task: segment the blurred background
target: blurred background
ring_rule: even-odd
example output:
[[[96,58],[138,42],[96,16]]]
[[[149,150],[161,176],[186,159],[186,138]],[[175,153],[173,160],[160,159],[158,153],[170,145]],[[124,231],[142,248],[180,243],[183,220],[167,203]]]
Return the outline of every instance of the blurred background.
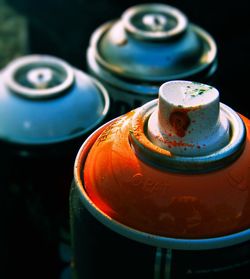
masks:
[[[49,54],[62,58],[74,66],[86,71],[86,50],[88,46],[90,37],[95,29],[105,22],[120,17],[124,10],[133,5],[153,1],[111,0],[35,0],[0,0],[0,70],[16,57],[32,53]],[[250,40],[250,8],[247,0],[229,1],[207,0],[170,0],[161,2],[178,8],[187,15],[189,21],[201,26],[212,35],[218,45],[218,70],[216,75],[215,86],[221,91],[221,101],[250,118],[250,113],[248,101],[249,90]],[[11,210],[17,190],[14,186],[10,193],[7,210]],[[7,269],[15,269],[16,257],[12,264],[12,254],[7,260]],[[18,270],[11,271],[9,276],[1,277],[1,264],[0,267],[0,278],[18,278],[13,276]],[[42,272],[34,278],[55,278],[45,276]],[[5,245],[4,235],[0,235],[0,245]],[[6,220],[2,220],[0,230],[4,230]],[[19,220],[20,227],[29,221]],[[18,256],[22,255],[24,251],[18,251]],[[14,226],[10,226],[10,230],[14,230]],[[22,265],[26,259],[21,259]],[[17,209],[19,204],[15,204]],[[13,235],[19,231],[14,231]]]
[[[21,15],[8,5],[4,0],[0,0],[0,69],[2,68],[13,59],[24,54],[28,52],[27,45],[28,42],[27,37],[27,28],[26,21],[25,17]]]

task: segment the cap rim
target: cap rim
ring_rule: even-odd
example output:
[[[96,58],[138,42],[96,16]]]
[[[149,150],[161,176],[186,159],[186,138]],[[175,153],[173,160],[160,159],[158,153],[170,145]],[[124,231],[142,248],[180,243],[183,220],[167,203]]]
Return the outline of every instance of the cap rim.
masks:
[[[178,9],[168,5],[162,4],[143,4],[128,8],[122,15],[122,21],[126,30],[131,34],[132,34],[139,38],[147,40],[159,40],[171,38],[181,33],[186,29],[188,22],[187,17]],[[177,21],[176,27],[170,30],[166,31],[158,31],[157,33],[148,31],[142,31],[138,28],[132,23],[132,18],[137,14],[144,12],[149,12],[151,13],[158,12],[169,14],[175,17]]]
[[[231,128],[231,132],[232,134],[229,143],[222,148],[208,155],[194,156],[183,156],[173,155],[170,151],[157,146],[151,142],[145,134],[144,129],[144,124],[147,123],[149,117],[157,106],[157,100],[154,100],[139,108],[132,119],[132,128],[130,133],[131,143],[137,156],[147,163],[155,166],[159,168],[173,172],[192,173],[205,173],[223,168],[237,159],[243,150],[246,137],[246,128],[238,114],[230,108],[224,104],[220,103],[221,111],[229,121]]]
[[[15,60],[7,66],[5,74],[5,81],[7,85],[13,92],[22,96],[34,99],[45,98],[51,97],[60,94],[66,90],[71,86],[74,81],[74,73],[72,68],[69,64],[62,60],[58,58],[52,56],[46,55],[28,55],[30,56],[21,57]],[[66,77],[64,81],[60,84],[48,89],[32,89],[19,84],[14,77],[15,73],[21,68],[31,64],[35,64],[39,63],[56,66],[61,69],[66,73]]]
[[[81,137],[86,136],[101,124],[107,116],[110,108],[110,99],[107,91],[105,87],[96,79],[87,74],[76,69],[73,69],[74,73],[76,77],[76,84],[78,84],[79,74],[82,75],[91,80],[99,95],[103,102],[102,110],[97,118],[93,122],[82,129],[77,130],[73,133],[66,133],[58,135],[52,136],[54,137],[40,136],[35,138],[31,137],[11,135],[2,135],[1,140],[6,143],[12,145],[20,145],[20,147],[25,147],[25,149],[40,147],[50,146],[76,140]],[[75,95],[74,90],[70,90],[69,94],[66,95],[70,97],[71,94]],[[20,101],[25,101],[25,98]]]

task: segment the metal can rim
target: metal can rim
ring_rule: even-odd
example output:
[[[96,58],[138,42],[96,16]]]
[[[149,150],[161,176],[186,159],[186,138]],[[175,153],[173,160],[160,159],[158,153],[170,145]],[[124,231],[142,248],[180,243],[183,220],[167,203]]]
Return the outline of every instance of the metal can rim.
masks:
[[[183,32],[187,28],[188,21],[185,15],[178,9],[172,6],[164,4],[156,3],[150,3],[148,4],[142,4],[130,7],[123,13],[122,18],[123,23],[126,30],[137,37],[146,40],[159,40],[171,38]],[[151,13],[159,11],[169,13],[175,17],[178,23],[175,28],[167,31],[160,32],[154,33],[156,32],[144,32],[137,28],[131,23],[132,17],[138,13],[149,10]]]
[[[205,173],[220,169],[228,165],[237,159],[241,154],[243,150],[246,137],[246,129],[242,120],[236,112],[226,105],[220,102],[220,107],[221,113],[223,113],[230,123],[231,139],[227,145],[211,154],[207,155],[193,157],[187,156],[169,156],[169,151],[167,151],[157,146],[152,145],[150,141],[145,134],[145,129],[144,125],[139,125],[136,123],[147,123],[148,118],[157,104],[157,100],[154,100],[140,107],[132,118],[132,128],[130,134],[131,143],[138,157],[149,164],[152,164],[157,167],[171,172],[192,173]],[[164,156],[166,152],[168,155]]]
[[[22,96],[34,99],[51,97],[60,94],[66,90],[71,86],[74,81],[74,75],[73,68],[66,62],[59,58],[48,55],[33,54],[35,55],[32,55],[21,57],[15,60],[7,66],[7,70],[5,76],[5,81],[7,85],[14,93],[22,95]],[[14,76],[17,70],[28,65],[32,63],[38,63],[40,62],[57,65],[55,66],[60,67],[66,72],[66,77],[62,84],[56,86],[52,88],[44,89],[36,89],[28,88],[20,84],[15,81]]]

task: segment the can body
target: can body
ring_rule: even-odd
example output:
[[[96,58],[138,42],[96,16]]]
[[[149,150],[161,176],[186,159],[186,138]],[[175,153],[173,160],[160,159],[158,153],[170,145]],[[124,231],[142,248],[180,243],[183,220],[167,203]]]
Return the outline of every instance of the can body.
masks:
[[[13,61],[0,75],[0,93],[2,98],[0,140],[1,192],[1,216],[4,220],[3,237],[6,248],[1,254],[5,260],[4,266],[0,273],[2,278],[13,278],[18,270],[21,275],[26,278],[64,278],[70,275],[71,252],[69,230],[69,210],[68,206],[69,184],[72,178],[72,172],[75,154],[81,143],[97,126],[103,122],[108,112],[109,100],[104,88],[87,75],[57,58],[43,55],[21,57]],[[88,117],[80,112],[85,104]],[[89,109],[95,111],[91,115]],[[93,95],[90,99],[88,94]],[[15,75],[16,71],[20,75]]]
[[[155,278],[159,279],[198,278],[221,278],[225,276],[229,278],[238,276],[240,278],[248,278],[248,274],[250,270],[250,245],[249,241],[243,244],[220,249],[215,249],[211,251],[193,251],[175,250],[151,246],[132,240],[114,232],[99,222],[86,210],[82,204],[77,186],[73,184],[71,192],[71,204],[72,236],[74,252],[74,259],[73,263],[74,277],[80,279],[84,278],[88,279],[104,277],[113,278],[143,278],[150,279]]]
[[[72,235],[75,258],[74,257],[73,266],[75,278],[99,278],[103,277],[114,278],[153,278],[153,266],[155,254],[155,248],[130,240],[110,230],[96,220],[82,205],[77,187],[73,183],[71,193],[71,205]]]

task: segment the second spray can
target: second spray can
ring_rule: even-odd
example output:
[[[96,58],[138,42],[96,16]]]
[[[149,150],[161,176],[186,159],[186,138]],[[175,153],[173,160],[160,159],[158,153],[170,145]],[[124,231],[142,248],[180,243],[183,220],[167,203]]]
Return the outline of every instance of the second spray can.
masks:
[[[106,23],[101,26],[93,33],[87,55],[87,60],[89,71],[105,85],[111,97],[111,113],[113,117],[120,115],[153,99],[157,98],[159,86],[164,82],[176,79],[185,79],[196,81],[209,83],[217,67],[217,49],[216,44],[212,37],[204,30],[198,26],[188,22],[187,17],[179,10],[173,7],[163,4],[142,4],[130,8],[125,11],[120,19]]]

